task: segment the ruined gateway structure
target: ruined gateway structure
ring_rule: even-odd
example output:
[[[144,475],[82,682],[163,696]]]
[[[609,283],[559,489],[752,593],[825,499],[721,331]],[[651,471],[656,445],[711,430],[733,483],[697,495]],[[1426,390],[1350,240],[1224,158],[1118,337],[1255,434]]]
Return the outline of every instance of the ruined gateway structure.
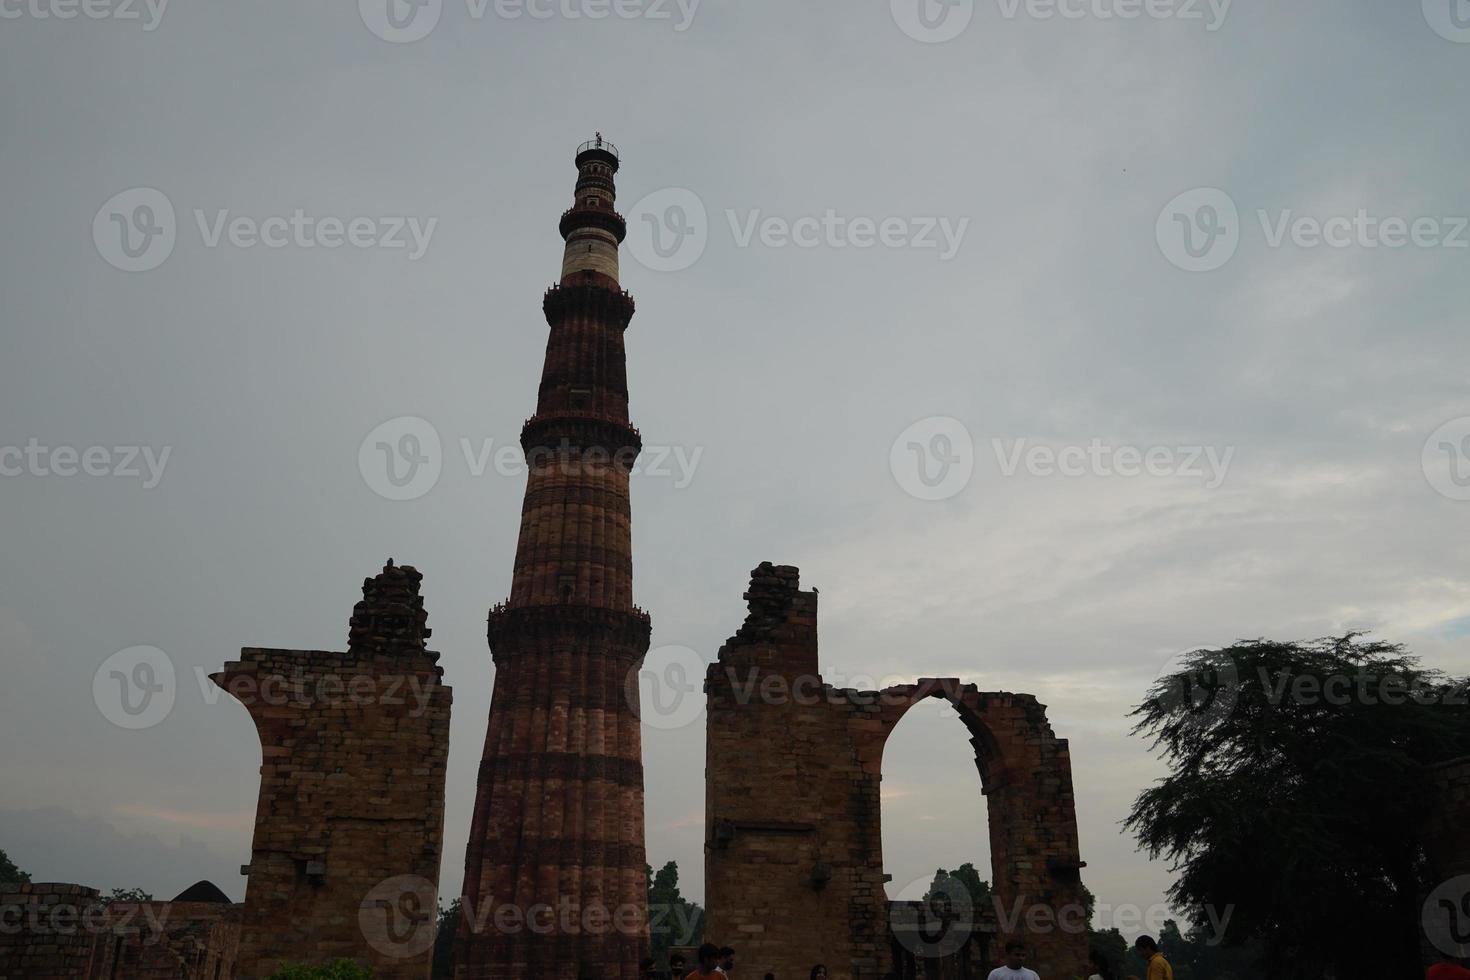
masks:
[[[451,689],[443,685],[437,654],[426,649],[430,630],[420,594],[420,573],[390,561],[378,576],[363,581],[363,597],[351,615],[348,652],[248,649],[210,679],[245,705],[256,725],[262,746],[261,784],[252,849],[234,976],[243,980],[264,978],[294,962],[323,963],[341,957],[366,963],[378,978],[426,978],[430,964],[442,843]]]
[[[618,152],[600,138],[578,148],[575,204],[562,215],[563,272],[542,303],[549,332],[536,412],[521,432],[529,470],[509,599],[490,611],[487,633],[497,669],[465,861],[464,905],[453,954],[457,980],[634,980],[649,945],[638,673],[649,645],[650,618],[633,604],[629,475],[642,443],[629,421],[624,339],[635,305],[618,281],[618,251],[627,227],[614,208]],[[884,887],[879,819],[880,765],[886,736],[909,708],[927,696],[949,699],[970,731],[990,811],[993,888],[1003,903],[1061,913],[1080,901],[1079,857],[1067,744],[1052,734],[1043,709],[1031,696],[981,692],[952,680],[930,680],[880,693],[832,689],[818,675],[816,593],[799,591],[797,569],[764,564],[752,574],[747,620],[708,670],[706,936],[739,949],[742,975],[801,977],[819,960],[838,978],[875,980],[903,968]],[[451,694],[432,651],[417,570],[392,563],[364,583],[344,652],[248,649],[211,679],[249,710],[262,746],[261,780],[245,904],[180,905],[181,924],[167,949],[149,952],[118,938],[58,947],[39,934],[0,939],[0,961],[22,964],[31,976],[86,976],[95,966],[113,980],[147,977],[260,980],[290,963],[356,959],[380,977],[426,980],[431,964],[442,840]],[[1033,928],[1023,924],[1035,967],[1047,978],[1083,973],[1086,934]],[[27,908],[96,900],[93,889],[28,885],[14,900]],[[794,692],[805,684],[817,698],[750,698],[769,681]]]
[[[1024,938],[1030,950],[1028,964],[1046,978],[1086,975],[1088,944],[1082,909],[1081,867],[1068,744],[1054,736],[1041,705],[1031,695],[983,692],[952,679],[929,679],[879,692],[835,689],[823,683],[817,667],[817,593],[800,591],[797,569],[765,563],[752,572],[746,622],[721,650],[707,672],[706,867],[706,935],[738,948],[742,973],[802,978],[815,962],[825,963],[834,976],[868,980],[897,973],[902,952],[893,940],[881,850],[880,769],[886,738],[908,709],[927,697],[949,700],[969,731],[989,811],[992,886],[1003,926],[999,939]],[[934,952],[944,952],[946,937],[928,936]]]
[[[521,432],[528,473],[510,597],[490,612],[487,630],[496,674],[465,862],[464,906],[453,950],[456,980],[634,980],[648,943],[641,730],[636,679],[650,640],[650,618],[633,604],[630,475],[642,442],[629,420],[624,338],[635,304],[619,284],[618,250],[627,230],[615,207],[619,154],[600,137],[578,148],[575,200],[559,221],[564,247],[561,277],[542,302],[549,331],[536,412]],[[896,968],[879,833],[879,770],[885,737],[910,706],[929,695],[949,698],[969,727],[990,808],[995,891],[1002,900],[1059,912],[1080,899],[1079,860],[1068,753],[1032,696],[982,693],[953,681],[930,681],[869,696],[823,686],[817,667],[815,593],[799,591],[796,569],[765,564],[753,573],[749,617],[708,676],[706,935],[740,949],[742,973],[800,977],[819,959],[838,977],[875,980]],[[265,765],[236,976],[261,977],[288,957],[318,962],[338,955],[368,960],[383,977],[426,977],[429,949],[395,946],[395,927],[417,942],[433,930],[406,928],[401,900],[432,913],[438,872],[450,692],[440,684],[427,714],[305,715],[248,704],[261,732]],[[428,652],[416,571],[390,568],[365,585],[349,655],[248,650],[215,679],[224,686],[265,673],[301,670],[408,671],[424,683],[438,680],[437,656]],[[1028,932],[1034,964],[1047,976],[1077,975],[1086,963],[1085,933]],[[815,704],[754,702],[737,694],[732,671],[791,684],[810,680],[823,695]],[[380,919],[363,918],[385,881],[396,882]],[[386,938],[363,931],[397,909]]]

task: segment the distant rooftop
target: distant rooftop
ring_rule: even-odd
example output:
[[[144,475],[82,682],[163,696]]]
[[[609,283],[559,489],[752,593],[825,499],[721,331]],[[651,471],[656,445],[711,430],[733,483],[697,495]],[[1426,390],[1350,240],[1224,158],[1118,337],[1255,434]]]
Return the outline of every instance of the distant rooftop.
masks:
[[[205,880],[201,880],[192,885],[173,898],[172,902],[190,902],[228,904],[232,904],[231,900],[213,883]]]

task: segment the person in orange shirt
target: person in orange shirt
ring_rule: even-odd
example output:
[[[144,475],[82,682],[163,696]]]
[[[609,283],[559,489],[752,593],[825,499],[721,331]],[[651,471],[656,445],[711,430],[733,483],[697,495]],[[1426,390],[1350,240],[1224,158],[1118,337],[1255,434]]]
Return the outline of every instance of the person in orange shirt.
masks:
[[[1160,952],[1155,940],[1149,936],[1140,936],[1135,940],[1134,950],[1147,961],[1147,975],[1146,980],[1173,980],[1173,974],[1172,967]],[[1126,980],[1140,980],[1135,976],[1130,976]]]
[[[1470,969],[1466,969],[1464,962],[1458,957],[1447,954],[1442,961],[1429,967],[1426,972],[1426,980],[1470,980]]]
[[[683,980],[724,980],[724,975],[719,972],[717,965],[719,961],[719,948],[711,943],[705,943],[699,947],[697,954],[698,967],[687,975]]]

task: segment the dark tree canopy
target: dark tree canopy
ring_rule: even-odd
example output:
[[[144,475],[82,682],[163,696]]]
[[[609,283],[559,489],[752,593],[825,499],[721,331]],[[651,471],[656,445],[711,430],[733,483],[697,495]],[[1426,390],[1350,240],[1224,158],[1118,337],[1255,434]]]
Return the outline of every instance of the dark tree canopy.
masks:
[[[1151,856],[1166,855],[1180,875],[1170,894],[1197,930],[1209,930],[1229,910],[1223,938],[1227,945],[1261,942],[1270,975],[1319,976],[1331,968],[1339,980],[1420,977],[1418,900],[1427,883],[1421,847],[1414,834],[1428,805],[1421,767],[1470,754],[1470,717],[1464,704],[1464,687],[1420,666],[1401,647],[1350,635],[1303,643],[1256,640],[1188,655],[1181,671],[1158,680],[1135,712],[1135,733],[1149,736],[1172,772],[1137,798],[1126,824]]]
[[[0,849],[0,883],[10,883],[15,882],[26,883],[31,881],[30,875],[22,871],[15,865],[4,851]]]
[[[151,894],[140,888],[114,888],[103,900],[107,902],[130,903],[150,902],[154,899]]]
[[[440,904],[432,961],[431,977],[435,980],[448,980],[452,976],[454,943],[462,909],[462,898],[456,897],[447,908]]]
[[[660,964],[665,963],[669,948],[696,945],[703,941],[704,925],[704,910],[697,904],[685,900],[679,892],[677,863],[669,860],[655,875],[650,865],[644,865],[648,883],[648,893],[651,954]]]
[[[957,908],[976,909],[990,911],[992,903],[990,887],[988,881],[982,879],[979,872],[971,862],[966,862],[951,872],[941,868],[937,870],[923,901],[928,902],[937,900],[948,902]]]

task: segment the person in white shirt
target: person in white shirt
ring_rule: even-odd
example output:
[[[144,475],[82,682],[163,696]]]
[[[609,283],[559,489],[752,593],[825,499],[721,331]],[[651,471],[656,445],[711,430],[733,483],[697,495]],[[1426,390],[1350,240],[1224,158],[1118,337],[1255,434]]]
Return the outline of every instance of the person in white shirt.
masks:
[[[1020,939],[1013,939],[1005,944],[1006,964],[991,971],[988,980],[1040,980],[1039,975],[1034,971],[1024,966],[1026,955],[1026,946]]]

